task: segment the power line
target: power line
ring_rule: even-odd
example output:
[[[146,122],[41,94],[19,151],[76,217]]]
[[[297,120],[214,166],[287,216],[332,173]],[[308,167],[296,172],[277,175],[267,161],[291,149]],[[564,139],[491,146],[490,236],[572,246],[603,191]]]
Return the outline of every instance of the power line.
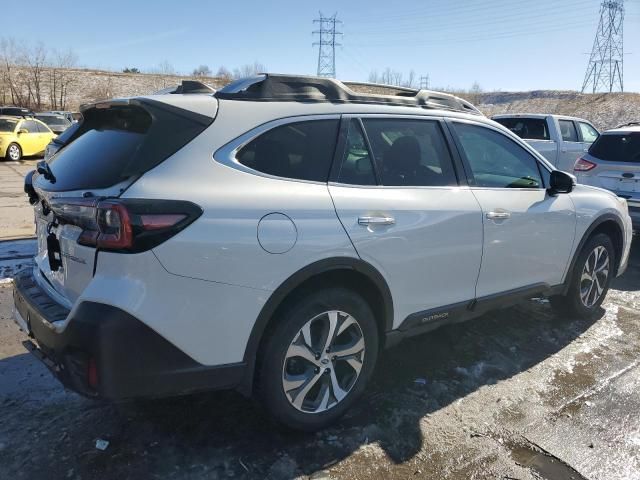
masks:
[[[429,89],[430,80],[429,75],[423,75],[425,76],[420,76],[420,89]]]
[[[312,21],[319,24],[319,29],[312,33],[319,36],[318,41],[313,43],[313,46],[318,46],[318,59],[317,74],[318,76],[335,78],[336,74],[335,61],[335,47],[342,45],[336,42],[336,36],[343,33],[336,31],[336,25],[343,23],[337,19],[337,13],[330,17],[324,17],[320,11],[320,18]]]
[[[624,48],[623,39],[624,9],[624,0],[606,0],[601,4],[600,13],[600,19],[588,65],[582,88],[583,94],[588,87],[595,93],[601,89],[605,91],[612,92],[617,89],[624,92],[623,73]]]

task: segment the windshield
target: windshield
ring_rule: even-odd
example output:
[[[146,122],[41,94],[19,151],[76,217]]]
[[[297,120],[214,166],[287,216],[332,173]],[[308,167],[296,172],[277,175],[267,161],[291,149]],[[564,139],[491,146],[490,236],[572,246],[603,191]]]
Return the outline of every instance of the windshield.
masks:
[[[53,116],[36,116],[37,119],[43,122],[48,125],[52,126],[53,125],[60,125],[65,126],[69,124],[71,122],[68,122],[65,118],[61,117]]]
[[[589,153],[600,160],[620,162],[640,162],[640,133],[629,133],[627,134],[607,134],[601,135],[591,147]]]
[[[0,119],[0,132],[13,132],[17,123],[18,122],[14,120],[4,119]]]

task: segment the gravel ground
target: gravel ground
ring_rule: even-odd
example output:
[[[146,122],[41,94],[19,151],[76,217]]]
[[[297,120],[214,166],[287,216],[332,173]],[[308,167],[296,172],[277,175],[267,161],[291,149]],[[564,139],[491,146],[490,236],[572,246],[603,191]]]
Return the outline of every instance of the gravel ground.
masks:
[[[64,390],[20,344],[24,337],[11,320],[11,285],[0,285],[0,478],[51,479],[171,478],[180,479],[242,478],[383,479],[418,478],[459,479],[640,479],[640,401],[637,395],[640,384],[640,316],[640,256],[634,251],[633,263],[626,275],[617,281],[598,320],[557,318],[544,299],[535,299],[464,324],[443,328],[385,353],[372,385],[358,407],[336,426],[317,434],[298,434],[274,426],[256,404],[231,391],[179,398],[113,405],[88,400]],[[105,450],[96,449],[97,439],[109,442]]]

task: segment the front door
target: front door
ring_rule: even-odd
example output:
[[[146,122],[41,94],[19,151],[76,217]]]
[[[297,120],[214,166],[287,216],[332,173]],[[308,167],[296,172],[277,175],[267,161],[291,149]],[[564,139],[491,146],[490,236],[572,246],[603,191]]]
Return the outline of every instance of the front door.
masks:
[[[457,121],[451,123],[467,169],[472,190],[482,208],[484,227],[484,242],[482,262],[476,293],[478,298],[531,287],[552,286],[562,283],[574,240],[576,218],[572,202],[568,195],[550,196],[545,188],[550,173],[530,152],[498,130],[482,125]]]
[[[361,258],[377,268],[387,280],[394,300],[395,328],[410,314],[468,302],[474,298],[482,251],[482,218],[479,205],[469,187],[459,185],[449,149],[440,120],[397,117],[363,116],[362,120],[350,119],[345,149],[340,167],[329,187],[339,217]]]

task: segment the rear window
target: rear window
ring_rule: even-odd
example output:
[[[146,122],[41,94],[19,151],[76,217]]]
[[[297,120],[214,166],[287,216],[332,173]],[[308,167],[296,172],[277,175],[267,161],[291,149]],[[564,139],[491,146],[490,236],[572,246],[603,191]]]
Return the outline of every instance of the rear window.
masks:
[[[546,120],[537,118],[499,118],[494,120],[501,124],[523,139],[536,140],[550,140],[550,137]]]
[[[212,122],[211,118],[151,100],[146,100],[137,105],[114,106],[107,108],[95,108],[85,111],[84,120],[68,145],[48,161],[56,181],[52,183],[39,175],[36,180],[36,186],[51,191],[85,190],[106,188],[143,173],[157,165],[170,156],[198,135]]]
[[[600,160],[618,162],[640,162],[640,133],[631,133],[629,134],[603,134],[594,142],[589,150],[589,153]]]

